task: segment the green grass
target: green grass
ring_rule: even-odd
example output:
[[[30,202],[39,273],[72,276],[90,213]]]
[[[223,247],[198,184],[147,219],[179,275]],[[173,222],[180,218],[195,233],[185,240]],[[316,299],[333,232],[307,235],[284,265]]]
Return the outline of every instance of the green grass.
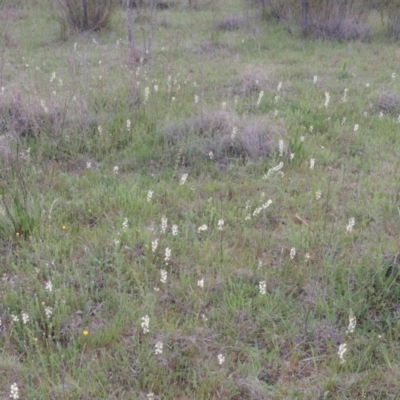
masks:
[[[399,93],[399,46],[384,42],[380,31],[368,42],[334,43],[289,36],[283,26],[258,20],[236,0],[189,10],[186,0],[159,14],[150,63],[130,65],[123,10],[116,12],[109,29],[97,33],[71,34],[61,42],[58,22],[45,4],[16,9],[6,17],[13,20],[0,34],[8,37],[0,42],[0,157],[0,294],[0,398],[9,398],[12,383],[16,382],[22,399],[147,399],[152,392],[155,399],[396,399],[399,391],[400,325],[400,267],[398,235],[400,223],[399,124],[396,103],[380,104],[380,93]],[[219,20],[239,17],[240,29],[226,32],[213,29]],[[143,16],[136,23],[136,39],[141,47],[141,28],[148,29]],[[354,333],[346,333],[352,312],[358,321]],[[338,352],[341,343],[348,344],[342,364]],[[141,322],[149,316],[149,332],[145,333]],[[163,343],[162,354],[154,354],[158,342]],[[160,282],[162,269],[168,273],[165,283]],[[161,228],[162,218],[168,219],[165,231]],[[271,170],[283,161],[283,168],[277,171]],[[352,229],[348,228],[350,218],[356,219]],[[331,99],[325,107],[326,91]]]

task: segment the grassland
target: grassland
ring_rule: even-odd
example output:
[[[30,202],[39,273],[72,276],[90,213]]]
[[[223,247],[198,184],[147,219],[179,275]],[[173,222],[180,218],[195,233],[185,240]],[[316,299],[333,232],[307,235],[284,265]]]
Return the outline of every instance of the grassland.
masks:
[[[239,0],[228,0],[191,10],[185,1],[158,13],[151,57],[134,63],[129,55],[123,9],[115,13],[110,28],[102,32],[64,35],[52,8],[42,2],[0,10],[0,188],[1,192],[0,239],[0,398],[9,399],[15,383],[20,399],[244,399],[396,399],[400,390],[400,242],[399,45],[387,43],[379,33],[369,41],[342,43],[302,39],[274,21],[263,21]],[[139,46],[149,27],[146,11],[135,20],[135,36]]]

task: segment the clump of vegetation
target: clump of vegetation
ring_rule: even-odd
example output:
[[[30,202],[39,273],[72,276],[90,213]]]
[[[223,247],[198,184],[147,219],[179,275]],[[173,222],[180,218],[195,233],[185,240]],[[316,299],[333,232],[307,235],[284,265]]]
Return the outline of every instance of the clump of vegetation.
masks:
[[[0,97],[0,129],[12,135],[30,137],[37,137],[42,132],[47,132],[55,128],[60,119],[59,110],[58,105],[54,102],[48,102],[35,96],[31,96],[27,93],[17,90],[10,89],[4,90]]]
[[[267,0],[269,1],[260,1],[261,8],[261,12],[264,18],[268,15],[286,24],[291,33],[295,27],[301,27],[303,34],[307,36],[331,40],[348,40],[365,39],[369,36],[371,29],[366,21],[368,6],[366,8],[364,3],[345,0],[334,2],[313,0],[297,1]]]
[[[400,94],[393,92],[385,91],[380,93],[374,103],[373,107],[376,112],[382,112],[389,115],[396,117],[400,116]]]
[[[237,83],[235,85],[233,90],[234,94],[241,96],[257,95],[261,90],[272,89],[272,83],[271,83],[266,70],[260,66],[248,65],[240,72]]]
[[[218,161],[225,165],[232,159],[251,160],[256,160],[262,157],[268,157],[271,152],[272,143],[283,132],[267,118],[240,118],[231,112],[223,111],[208,112],[203,111],[200,115],[190,118],[183,123],[168,125],[163,130],[163,134],[167,143],[174,146],[187,161],[188,165],[196,164],[202,159],[207,158]]]
[[[98,0],[94,1],[88,0],[57,0],[58,3],[62,11],[64,19],[65,19],[70,27],[79,31],[96,31],[105,28],[109,23],[116,5],[116,0]]]
[[[226,18],[221,20],[216,23],[215,29],[222,31],[234,31],[240,29],[242,24],[242,20],[238,17],[229,17],[231,18]]]
[[[335,18],[331,16],[324,20],[314,23],[309,27],[309,31],[311,31],[311,35],[317,38],[342,41],[355,40],[365,40],[370,36],[371,32],[370,26],[364,22],[352,17],[341,17]]]

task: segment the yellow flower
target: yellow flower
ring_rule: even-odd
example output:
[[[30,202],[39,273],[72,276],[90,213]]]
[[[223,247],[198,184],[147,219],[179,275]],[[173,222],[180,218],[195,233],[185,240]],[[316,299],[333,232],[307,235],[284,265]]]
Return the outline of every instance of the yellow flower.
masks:
[[[84,336],[86,336],[90,333],[89,332],[88,330],[84,330],[83,333]]]
[[[67,228],[64,224],[62,227],[62,230],[66,230]]]

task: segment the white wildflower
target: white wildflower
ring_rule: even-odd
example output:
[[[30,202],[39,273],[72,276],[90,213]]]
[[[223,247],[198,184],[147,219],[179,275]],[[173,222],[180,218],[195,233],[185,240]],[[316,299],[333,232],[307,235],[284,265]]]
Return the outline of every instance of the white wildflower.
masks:
[[[354,315],[352,311],[350,311],[349,318],[349,323],[348,328],[346,332],[347,333],[353,333],[356,326],[357,320],[356,322],[356,317]]]
[[[56,73],[54,72],[53,71],[51,77],[49,81],[51,82],[49,83],[53,83],[56,77]]]
[[[340,360],[340,361],[342,364],[345,363],[344,355],[347,351],[347,344],[345,343],[339,345],[338,353]]]
[[[168,220],[165,216],[162,216],[161,223],[161,232],[164,233],[165,233],[167,228]]]
[[[219,219],[218,224],[218,230],[222,231],[224,227],[224,221],[223,219]]]
[[[42,99],[40,103],[42,108],[46,114],[49,113],[49,109],[48,109],[44,100]]]
[[[318,77],[317,75],[314,75],[313,80],[313,84],[315,85],[317,83]]]
[[[279,82],[277,89],[278,93],[281,89],[282,87],[282,82]]]
[[[152,252],[154,253],[156,250],[158,246],[159,239],[157,238],[158,239],[154,239],[151,244]]]
[[[254,210],[253,215],[254,216],[256,216],[261,212],[262,208],[263,207],[258,207]]]
[[[91,168],[92,164],[90,161],[87,161],[86,164],[86,168],[89,169]]]
[[[195,95],[194,98],[194,103],[197,104],[199,100],[199,96],[197,95]]]
[[[204,286],[204,278],[201,278],[203,279],[197,281],[197,286],[199,286],[201,288],[205,287]]]
[[[329,92],[325,92],[325,107],[328,107],[330,99],[330,95]]]
[[[12,322],[19,322],[19,317],[17,315],[11,314],[11,318]]]
[[[258,108],[260,104],[264,94],[264,92],[265,91],[261,90],[258,97],[257,104],[256,102],[256,107]]]
[[[144,315],[146,316],[142,317],[142,321],[141,326],[144,334],[150,333],[149,332],[149,323],[150,319],[149,319],[148,315]]]
[[[296,254],[296,250],[295,247],[292,247],[290,251],[290,258],[293,260]]]
[[[162,354],[163,350],[163,343],[160,341],[155,344],[155,354],[158,355]]]
[[[127,131],[130,131],[131,129],[131,120],[129,119],[127,119],[126,123],[126,127]]]
[[[152,198],[154,192],[151,190],[149,190],[147,196],[147,202],[150,202]]]
[[[168,274],[166,270],[161,270],[160,273],[161,277],[160,279],[161,283],[165,284],[167,280],[167,276]]]
[[[149,98],[150,91],[149,87],[146,87],[144,93],[144,101],[146,104]]]
[[[309,167],[312,171],[314,168],[315,164],[315,160],[316,159],[312,158],[310,160],[310,167]]]
[[[208,155],[209,155],[210,160],[213,160],[214,159],[214,155],[212,151],[210,151]]]
[[[171,250],[168,246],[165,250],[165,255],[164,260],[167,265],[170,260],[171,254]]]
[[[114,175],[118,175],[119,169],[119,167],[118,166],[114,166],[113,171]]]
[[[184,185],[187,179],[188,175],[186,172],[185,174],[183,174],[180,180],[180,184],[179,182],[180,185]]]
[[[126,231],[128,228],[128,218],[125,218],[123,222],[122,227],[123,231]]]
[[[283,161],[282,163],[281,161],[278,165],[268,170],[268,171],[266,175],[264,175],[264,179],[268,178],[273,172],[276,172],[282,169],[284,165]]]
[[[23,324],[27,324],[29,321],[29,316],[26,312],[22,312],[22,318]]]
[[[266,281],[261,281],[260,280],[259,285],[260,294],[265,295],[266,293]]]
[[[319,200],[320,199],[322,194],[320,190],[317,190],[315,194],[316,200]]]
[[[234,140],[237,134],[238,128],[235,126],[232,128],[231,139]],[[399,117],[400,119],[400,116]]]
[[[354,128],[354,132],[358,131],[359,127],[359,124],[355,124]]]
[[[225,361],[225,356],[221,354],[219,354],[218,357],[218,361],[221,366]]]
[[[19,391],[18,387],[16,383],[13,383],[10,388],[10,398],[13,399],[19,399]]]
[[[199,227],[198,228],[198,232],[206,231],[208,228],[206,224],[204,224]]]
[[[45,307],[44,312],[45,310],[45,314],[48,319],[52,316],[53,311],[52,307]]]
[[[173,236],[177,236],[179,232],[178,230],[178,226],[175,224],[173,224],[171,228],[171,232]]]
[[[262,205],[262,208],[265,209],[269,207],[272,203],[272,201],[270,198],[267,202]]]
[[[279,154],[282,158],[283,155],[284,149],[284,144],[283,140],[279,140]]]
[[[47,281],[45,284],[45,290],[49,292],[52,292],[53,288],[52,282],[51,281]]]
[[[351,232],[355,224],[355,219],[356,218],[353,217],[349,218],[348,224],[346,228],[347,233],[348,232]]]

